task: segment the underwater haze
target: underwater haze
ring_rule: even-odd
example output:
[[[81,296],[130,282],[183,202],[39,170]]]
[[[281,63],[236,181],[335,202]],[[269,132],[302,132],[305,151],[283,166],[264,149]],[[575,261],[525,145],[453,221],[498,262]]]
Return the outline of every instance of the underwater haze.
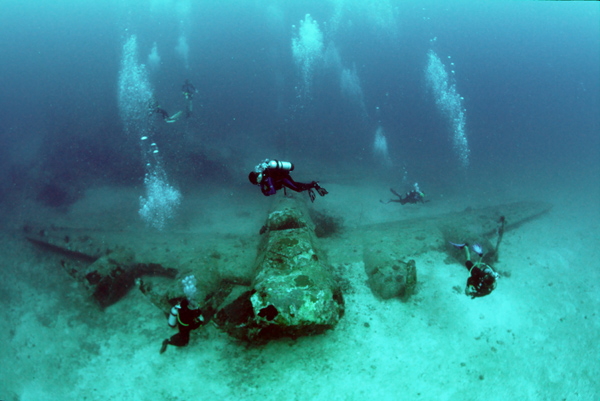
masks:
[[[118,2],[5,2],[0,20],[3,61],[0,67],[3,117],[0,128],[4,180],[25,180],[5,175],[9,172],[40,186],[38,174],[43,169],[46,180],[59,181],[66,186],[86,187],[89,181],[136,182],[143,174],[136,138],[126,137],[118,105],[119,78],[125,42],[132,36],[136,36],[138,63],[144,64],[153,95],[168,112],[173,113],[185,106],[179,89],[186,78],[198,89],[193,117],[178,126],[159,126],[164,158],[181,177],[173,177],[184,185],[203,185],[196,178],[208,174],[203,170],[208,146],[214,148],[213,163],[230,166],[215,173],[236,175],[265,157],[304,159],[322,169],[348,163],[366,169],[386,164],[393,179],[401,180],[406,169],[410,180],[433,180],[454,185],[457,174],[494,175],[508,167],[516,174],[524,169],[550,173],[581,168],[584,172],[597,171],[599,116],[598,6],[593,2],[475,2],[299,1],[286,4],[277,1],[205,2],[155,0]],[[445,89],[427,84],[435,79],[447,82],[454,94],[435,103]],[[376,130],[385,132],[385,150],[375,146]],[[429,54],[436,56],[442,71],[428,70]],[[202,135],[203,146],[189,145],[189,141]],[[187,138],[170,133],[174,130],[185,131]],[[460,128],[453,121],[462,119]]]
[[[3,0],[0,12],[0,218],[5,244],[0,301],[8,320],[26,319],[5,330],[0,358],[18,366],[19,375],[0,369],[0,400],[67,399],[129,400],[148,399],[183,400],[200,393],[208,399],[405,399],[460,400],[461,390],[488,386],[490,400],[503,385],[503,378],[481,381],[492,373],[473,370],[474,381],[452,387],[465,368],[442,369],[447,379],[420,385],[402,380],[402,368],[394,373],[383,354],[349,373],[332,361],[317,377],[298,359],[294,369],[276,357],[281,352],[238,349],[212,332],[180,351],[181,367],[211,378],[178,394],[162,378],[177,378],[178,360],[162,364],[157,351],[163,332],[146,349],[151,359],[136,357],[140,372],[124,386],[96,378],[112,367],[126,373],[129,360],[114,349],[145,353],[142,336],[128,344],[127,333],[115,331],[122,309],[99,312],[98,323],[88,322],[76,305],[68,305],[68,315],[86,322],[59,327],[49,323],[46,343],[26,340],[39,303],[49,296],[47,313],[62,313],[56,294],[77,288],[62,270],[54,269],[20,237],[20,228],[32,222],[61,226],[148,231],[167,238],[172,231],[248,235],[258,232],[271,203],[248,180],[248,173],[265,158],[294,162],[293,178],[303,182],[317,180],[330,192],[313,206],[343,217],[346,229],[522,200],[554,203],[553,220],[508,240],[523,254],[544,255],[539,258],[512,255],[511,266],[553,266],[539,261],[554,257],[580,280],[588,273],[598,278],[600,198],[600,2],[589,1],[222,0],[218,1],[171,0],[43,1]],[[566,330],[553,350],[565,347],[573,356],[564,365],[574,368],[583,357],[584,372],[561,381],[563,370],[530,379],[524,399],[592,400],[599,397],[597,360],[597,341],[598,317],[591,303],[573,301],[568,313],[585,315],[581,341],[571,349]],[[256,384],[237,387],[234,379],[225,380],[229,358],[237,371],[257,358],[275,372],[287,371],[289,382],[258,373]],[[69,368],[78,350],[52,348],[51,339],[84,332],[95,327],[81,350],[97,364]],[[598,300],[598,286],[583,291],[584,282],[561,288],[564,275],[557,274],[535,285]],[[380,203],[391,196],[390,187],[402,193],[415,187],[423,189],[429,201],[421,206]],[[188,350],[201,353],[204,346],[223,359],[214,376],[196,369]],[[371,344],[374,354],[401,343],[387,326]],[[513,369],[542,369],[563,359],[541,356],[537,363]],[[350,255],[357,249],[331,239],[332,255]],[[402,314],[407,304],[377,304],[372,310]],[[166,326],[157,310],[147,309],[142,315],[155,317],[145,328]],[[513,396],[522,383],[514,376],[506,380]],[[339,340],[348,356],[340,360],[352,364],[352,345]],[[306,343],[310,358],[319,359],[318,345]],[[552,294],[535,298],[540,312]],[[55,369],[64,374],[64,387],[51,375]],[[182,90],[187,79],[195,90],[186,97]],[[20,244],[20,255],[11,254],[8,244]],[[494,353],[506,367],[511,358]],[[319,390],[311,393],[305,386],[312,381]],[[445,260],[434,251],[431,264]],[[250,368],[240,378],[254,380]],[[440,367],[428,365],[430,376]],[[565,247],[576,242],[579,252]],[[329,398],[328,384],[337,397]],[[420,296],[428,299],[426,286]]]

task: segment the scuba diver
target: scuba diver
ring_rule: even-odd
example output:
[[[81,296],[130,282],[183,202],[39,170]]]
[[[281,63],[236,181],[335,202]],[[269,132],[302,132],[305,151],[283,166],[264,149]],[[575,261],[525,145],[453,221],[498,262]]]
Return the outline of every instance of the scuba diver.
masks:
[[[192,100],[194,95],[197,91],[193,84],[187,79],[186,79],[183,84],[181,89],[184,96],[187,100]]]
[[[179,332],[168,339],[165,339],[162,343],[160,352],[161,354],[165,352],[168,345],[180,346],[184,346],[188,344],[190,337],[190,332],[205,324],[201,311],[196,303],[188,300],[189,299],[184,299],[179,303],[172,307],[168,320],[169,327],[174,327],[178,326]]]
[[[179,120],[182,114],[182,111],[180,111],[171,116],[169,114],[165,109],[161,108],[159,103],[156,99],[152,99],[149,103],[148,107],[149,115],[156,113],[161,115],[164,121],[168,123],[173,123]]]
[[[289,173],[294,170],[294,165],[289,162],[266,159],[257,165],[253,171],[249,173],[248,177],[250,182],[254,185],[260,185],[261,190],[264,195],[268,196],[276,194],[277,190],[284,188],[288,188],[296,192],[307,191],[312,203],[316,198],[313,189],[317,191],[320,196],[325,196],[329,192],[321,187],[318,182],[314,181],[307,183],[298,183],[293,180]]]
[[[420,203],[424,203],[429,201],[424,200],[425,194],[419,190],[418,182],[414,184],[414,189],[406,193],[404,198],[393,189],[390,187],[390,191],[400,199],[391,199],[386,202],[380,200],[381,203],[387,204],[391,202],[395,202],[399,203],[403,205],[409,203],[413,204]]]
[[[182,281],[185,297],[177,304],[172,307],[168,319],[169,326],[173,328],[177,326],[179,331],[178,333],[163,341],[160,351],[161,354],[165,352],[168,345],[181,346],[187,345],[189,341],[191,331],[198,328],[206,323],[203,314],[196,301],[197,290],[196,285],[197,281],[194,275],[186,276]]]
[[[186,112],[186,118],[189,118],[191,116],[193,108],[192,102],[194,94],[198,92],[192,83],[187,79],[186,79],[183,84],[181,89],[183,95],[188,102]]]
[[[483,249],[480,244],[475,244],[472,246],[472,250],[479,255],[479,260],[474,263],[472,262],[468,243],[461,244],[457,244],[450,242],[450,244],[458,249],[465,249],[465,254],[466,258],[465,265],[469,271],[470,275],[467,280],[465,291],[465,294],[471,298],[480,297],[490,294],[496,287],[496,281],[499,277],[499,274],[494,271],[491,266],[488,265],[483,262],[483,258],[484,254]]]

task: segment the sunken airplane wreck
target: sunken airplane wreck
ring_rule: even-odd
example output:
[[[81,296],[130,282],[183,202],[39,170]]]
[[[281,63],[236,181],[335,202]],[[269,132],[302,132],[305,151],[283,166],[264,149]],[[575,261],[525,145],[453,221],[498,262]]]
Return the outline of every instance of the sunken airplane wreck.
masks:
[[[283,196],[276,200],[263,228],[253,237],[213,236],[207,238],[194,234],[170,233],[168,239],[145,233],[142,239],[139,234],[121,230],[109,231],[90,228],[24,226],[24,235],[34,245],[55,255],[56,262],[85,288],[102,308],[119,301],[131,288],[138,288],[150,302],[166,314],[184,297],[181,279],[191,274],[199,278],[200,307],[205,318],[233,337],[252,343],[263,343],[273,339],[318,334],[335,327],[344,314],[343,278],[330,265],[315,234],[315,225],[304,202]],[[368,283],[374,295],[383,300],[391,298],[407,299],[415,292],[417,283],[417,267],[412,257],[441,248],[458,263],[465,263],[463,253],[450,246],[449,242],[479,243],[489,251],[485,256],[485,263],[492,263],[498,259],[501,236],[504,231],[511,231],[549,211],[552,205],[540,202],[518,202],[509,204],[477,209],[467,209],[461,212],[367,226],[345,233],[361,249]]]

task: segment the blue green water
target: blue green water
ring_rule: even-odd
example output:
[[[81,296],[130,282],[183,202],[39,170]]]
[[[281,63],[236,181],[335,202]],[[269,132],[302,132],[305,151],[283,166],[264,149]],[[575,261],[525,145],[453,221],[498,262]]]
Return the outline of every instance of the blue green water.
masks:
[[[63,178],[85,187],[86,180],[137,181],[143,174],[137,142],[126,140],[118,106],[118,79],[125,43],[132,34],[138,37],[140,63],[146,64],[157,100],[172,114],[185,106],[179,87],[189,78],[198,90],[193,118],[185,128],[188,133],[202,132],[206,142],[237,151],[236,167],[252,168],[247,158],[259,157],[255,140],[260,142],[270,157],[296,158],[302,155],[329,162],[372,163],[373,138],[379,125],[385,130],[389,155],[397,170],[407,169],[413,179],[449,181],[462,164],[455,148],[452,118],[443,114],[428,86],[426,73],[428,52],[434,51],[446,68],[465,109],[464,132],[471,170],[496,172],[500,164],[514,166],[515,171],[530,166],[570,168],[575,161],[596,161],[598,154],[599,10],[596,2],[539,2],[513,3],[350,1],[259,2],[109,1],[90,4],[72,1],[44,2],[5,2],[0,20],[3,59],[0,69],[2,120],[0,127],[2,169],[23,164],[45,170],[58,181],[71,168],[86,169],[86,174]],[[295,54],[292,46],[308,13],[321,38],[311,38],[309,29],[304,42],[321,41],[313,53]],[[177,166],[176,145],[162,153],[182,174],[197,178],[203,172]],[[301,57],[314,58],[307,73]]]
[[[6,327],[0,333],[0,399],[188,400],[201,394],[207,399],[383,399],[476,400],[480,399],[587,400],[598,398],[597,332],[600,166],[600,2],[514,2],[357,0],[243,1],[144,0],[89,2],[4,0],[0,9],[0,209],[1,235],[0,308]],[[464,284],[466,274],[460,265],[450,265],[436,246],[417,257],[420,291],[407,303],[377,300],[364,284],[361,243],[344,236],[322,241],[332,265],[343,273],[352,290],[345,294],[348,311],[336,329],[323,336],[281,341],[264,348],[247,348],[212,327],[195,334],[188,348],[158,356],[160,341],[171,334],[161,313],[137,291],[104,312],[98,310],[80,285],[23,240],[19,228],[30,222],[134,232],[130,241],[143,241],[148,229],[166,244],[170,230],[199,232],[216,242],[220,235],[241,248],[259,230],[270,201],[247,181],[247,173],[266,157],[295,162],[294,178],[304,181],[316,179],[330,191],[313,206],[343,217],[350,237],[366,224],[418,218],[519,199],[553,202],[553,212],[506,235],[497,268],[511,273],[488,298],[472,301],[451,289]],[[426,205],[382,205],[392,187],[402,193],[417,184],[428,195]],[[155,100],[171,117],[181,110],[181,118],[171,123],[147,109],[148,100]],[[181,93],[186,78],[198,89],[191,104]],[[217,249],[225,261],[228,249]]]

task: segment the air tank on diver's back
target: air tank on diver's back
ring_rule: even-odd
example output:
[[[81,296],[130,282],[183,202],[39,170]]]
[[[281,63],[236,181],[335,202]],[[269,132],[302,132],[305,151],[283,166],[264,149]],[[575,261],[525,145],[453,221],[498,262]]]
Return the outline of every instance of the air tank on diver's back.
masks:
[[[293,171],[294,167],[293,163],[285,161],[271,160],[268,163],[268,167],[274,169],[278,169],[288,171]]]

